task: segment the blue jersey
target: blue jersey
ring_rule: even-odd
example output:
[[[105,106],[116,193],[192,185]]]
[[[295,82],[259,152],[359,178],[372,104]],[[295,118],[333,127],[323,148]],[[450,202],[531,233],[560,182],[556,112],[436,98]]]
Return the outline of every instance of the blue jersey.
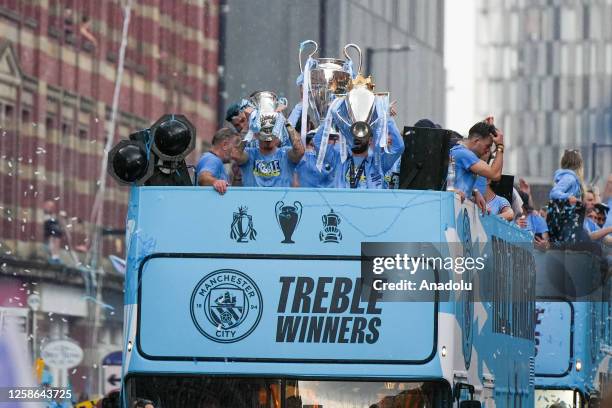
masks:
[[[294,171],[296,165],[289,159],[288,154],[291,149],[290,147],[277,148],[273,153],[263,156],[258,148],[246,148],[245,151],[249,158],[247,162],[240,166],[243,178],[243,186],[248,187],[290,187]]]
[[[401,169],[401,157],[396,160],[396,161],[393,165],[390,170],[385,173],[385,182],[388,188],[398,189],[400,169]]]
[[[477,177],[477,175],[470,170],[471,166],[479,162],[481,160],[474,153],[462,144],[458,144],[450,150],[450,155],[454,158],[455,164],[455,188],[464,192],[467,197],[471,197],[473,188],[474,188]]]
[[[527,223],[525,229],[535,234],[540,234],[548,232],[548,227],[545,220],[540,216],[534,212],[532,212],[527,215],[526,221]]]
[[[477,176],[474,186],[474,188],[478,189],[478,190],[483,197],[484,197],[486,191],[487,183],[487,178],[483,176]]]
[[[320,172],[316,167],[317,155],[315,151],[306,151],[303,157],[295,169],[299,179],[299,183],[300,187],[329,188],[334,188],[334,170],[329,163],[324,163],[323,167]]]
[[[597,231],[601,229],[597,224],[597,223],[590,218],[589,217],[585,217],[583,225],[584,228],[587,232],[592,233]]]
[[[380,163],[376,163],[374,152],[369,148],[368,154],[362,162],[360,158],[353,157],[349,147],[353,145],[353,140],[351,135],[346,139],[348,152],[348,156],[344,163],[341,162],[340,144],[328,145],[325,154],[323,162],[324,169],[327,164],[334,169],[334,187],[339,188],[351,188],[351,181],[354,181],[355,188],[379,189],[388,188],[384,176],[393,166],[401,156],[404,150],[404,143],[398,128],[393,120],[389,120],[388,125],[388,134],[391,138],[391,144],[387,152],[383,151],[379,154],[380,159]],[[319,152],[323,134],[323,126],[321,126],[315,135],[313,140],[315,145],[315,149]],[[381,147],[376,146],[377,149]]]
[[[196,181],[199,177],[200,173],[204,172],[208,172],[215,178],[224,180],[229,181],[229,177],[226,171],[223,163],[221,159],[212,152],[205,152],[200,159],[197,164],[195,172],[196,174]]]
[[[493,199],[492,199],[486,203],[488,209],[492,215],[497,215],[501,214],[504,209],[511,206],[508,200],[503,197],[495,195]]]

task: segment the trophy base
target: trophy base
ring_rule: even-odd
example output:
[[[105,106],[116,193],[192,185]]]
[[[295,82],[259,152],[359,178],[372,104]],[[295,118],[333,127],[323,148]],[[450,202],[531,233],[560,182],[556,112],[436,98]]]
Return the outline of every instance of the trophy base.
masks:
[[[324,241],[325,242],[339,243],[339,241],[336,235],[331,236],[329,235],[327,236],[325,236]]]
[[[292,244],[296,243],[292,240],[290,239],[286,239],[282,241],[280,242],[282,243],[286,243]]]

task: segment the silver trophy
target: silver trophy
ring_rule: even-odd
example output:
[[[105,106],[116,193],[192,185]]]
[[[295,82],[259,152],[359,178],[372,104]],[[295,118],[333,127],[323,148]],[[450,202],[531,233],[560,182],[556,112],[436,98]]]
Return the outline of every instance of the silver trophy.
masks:
[[[359,57],[358,73],[361,71],[362,57],[361,49],[356,44],[347,44],[344,48],[343,52],[346,59],[345,60],[333,58],[313,58],[319,47],[315,41],[309,40],[304,44],[311,44],[315,47],[307,56],[315,60],[315,65],[310,71],[309,79],[310,83],[310,87],[308,90],[310,108],[313,112],[315,126],[319,126],[325,117],[331,102],[336,96],[343,95],[348,92],[351,81],[351,74],[346,68],[346,61],[353,61],[348,54],[348,50],[352,48],[357,50]],[[303,74],[302,59],[303,46],[301,47],[298,54],[300,70]]]
[[[259,112],[260,137],[262,135],[264,140],[271,140],[273,136],[272,132],[276,122],[276,114],[280,103],[279,99],[275,93],[268,91],[261,91],[256,93],[250,98],[251,102]]]
[[[374,85],[370,77],[366,78],[360,74],[351,82],[351,87],[345,98],[349,116],[352,124],[351,131],[354,137],[359,138],[372,136],[372,129],[371,129],[373,113],[375,109],[376,97],[384,97],[388,99],[388,92],[380,92],[376,93],[373,91]]]

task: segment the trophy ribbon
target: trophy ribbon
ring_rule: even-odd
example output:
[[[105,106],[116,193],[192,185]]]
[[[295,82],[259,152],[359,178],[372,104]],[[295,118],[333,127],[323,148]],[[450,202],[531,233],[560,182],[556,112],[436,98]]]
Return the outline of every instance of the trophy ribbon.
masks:
[[[388,132],[388,124],[389,102],[389,94],[385,94],[381,95],[375,95],[375,106],[378,113],[378,118],[382,121],[381,125],[382,125],[381,133],[380,133],[378,143],[381,148],[383,148],[386,153],[389,153],[388,146],[388,140],[387,136]]]
[[[249,117],[249,129],[245,136],[243,140],[244,141],[248,143],[252,141],[253,138],[255,133],[259,132],[260,130],[259,110],[258,109],[254,109],[251,113]]]
[[[311,68],[315,65],[316,61],[311,57],[309,56],[305,64],[304,70],[302,74],[303,75],[302,94],[302,102],[301,125],[301,133],[302,145],[306,146],[307,122],[308,107],[309,105],[308,97],[310,90],[310,74]]]
[[[342,98],[335,98],[332,102],[328,110],[323,126],[323,133],[316,164],[316,168],[321,171],[323,166],[323,162],[325,157],[328,145],[332,119],[333,117],[333,113],[344,99]],[[339,136],[342,137],[342,134]]]

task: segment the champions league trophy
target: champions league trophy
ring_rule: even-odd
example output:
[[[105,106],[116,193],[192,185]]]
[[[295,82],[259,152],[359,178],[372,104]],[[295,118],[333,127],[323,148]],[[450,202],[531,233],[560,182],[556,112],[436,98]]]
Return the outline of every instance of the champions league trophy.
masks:
[[[303,91],[303,96],[307,96],[308,101],[308,105],[313,112],[314,125],[318,127],[323,121],[326,116],[330,104],[338,95],[343,95],[347,93],[352,79],[354,75],[353,68],[353,62],[348,54],[348,50],[352,48],[357,50],[359,57],[358,73],[361,71],[362,59],[362,53],[360,48],[354,44],[346,44],[343,51],[346,59],[345,60],[333,58],[314,58],[313,55],[318,51],[318,45],[315,41],[309,40],[301,44],[299,50],[298,59],[300,71],[304,76]],[[304,68],[302,65],[302,54],[304,49],[307,44],[314,44],[314,50],[309,53]],[[303,97],[303,103],[306,107],[305,101]]]
[[[280,243],[289,243],[293,244],[294,242],[291,238],[300,220],[302,213],[302,205],[299,201],[295,201],[293,206],[287,205],[282,201],[278,201],[275,206],[275,215],[278,223],[284,236],[284,240]]]

